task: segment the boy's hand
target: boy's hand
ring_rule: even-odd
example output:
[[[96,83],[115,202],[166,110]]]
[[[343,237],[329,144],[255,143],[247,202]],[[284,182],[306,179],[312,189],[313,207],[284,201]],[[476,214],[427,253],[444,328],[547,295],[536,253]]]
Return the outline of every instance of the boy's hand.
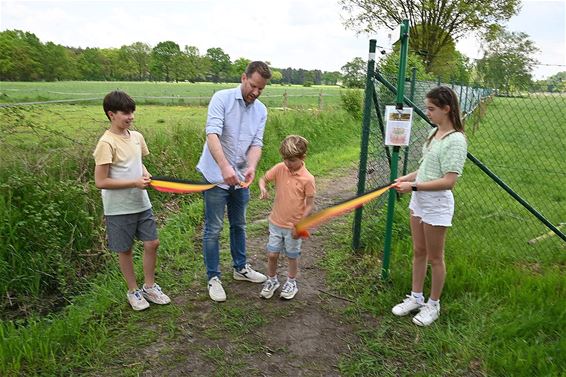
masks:
[[[269,198],[269,194],[267,190],[267,189],[260,187],[260,199],[267,199]]]
[[[149,177],[143,176],[141,177],[135,181],[135,187],[140,189],[144,189],[148,187],[151,181],[151,180]]]

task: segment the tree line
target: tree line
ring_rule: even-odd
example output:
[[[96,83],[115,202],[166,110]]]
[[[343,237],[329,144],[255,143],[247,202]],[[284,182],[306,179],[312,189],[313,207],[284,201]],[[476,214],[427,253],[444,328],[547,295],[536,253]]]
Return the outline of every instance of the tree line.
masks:
[[[55,81],[74,80],[97,81],[158,81],[177,82],[182,81],[239,82],[242,73],[250,60],[242,57],[233,60],[219,47],[210,48],[202,55],[197,47],[188,45],[181,48],[176,42],[170,41],[159,42],[154,48],[143,42],[137,42],[117,48],[83,48],[68,47],[50,42],[42,43],[34,33],[17,30],[0,31],[0,81]],[[341,72],[334,72],[289,68],[282,69],[273,68],[272,83],[308,85],[319,84],[336,85],[341,79]]]

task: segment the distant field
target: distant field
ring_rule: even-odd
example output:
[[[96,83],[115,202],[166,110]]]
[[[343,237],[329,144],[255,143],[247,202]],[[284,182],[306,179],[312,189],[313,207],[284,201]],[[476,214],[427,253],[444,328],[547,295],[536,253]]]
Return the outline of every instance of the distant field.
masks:
[[[71,81],[67,82],[0,82],[0,104],[9,103],[74,100],[81,101],[99,101],[109,91],[118,89],[126,91],[140,103],[153,103],[183,105],[207,105],[210,98],[216,91],[237,86],[237,83],[223,83],[219,84],[207,83],[199,83],[133,82],[108,82]],[[319,102],[322,98],[322,106],[328,105],[333,106],[340,102],[340,90],[347,90],[336,86],[327,86],[317,85],[309,87],[273,84],[266,87],[261,98],[262,102],[271,107],[319,107]],[[284,96],[286,92],[287,96],[286,106]]]

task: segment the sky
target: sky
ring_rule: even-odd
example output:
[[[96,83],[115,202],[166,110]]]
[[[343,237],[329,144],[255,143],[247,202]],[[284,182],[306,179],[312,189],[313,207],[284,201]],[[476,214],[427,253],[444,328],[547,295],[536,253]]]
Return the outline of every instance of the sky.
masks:
[[[115,48],[140,41],[153,46],[162,41],[170,40],[179,44],[182,49],[185,45],[196,46],[203,56],[208,48],[219,47],[234,60],[241,57],[253,60],[264,60],[279,68],[320,69],[324,71],[340,71],[341,67],[355,57],[368,57],[369,38],[377,39],[378,46],[386,46],[388,42],[387,30],[373,35],[364,34],[358,35],[353,31],[344,29],[341,9],[337,0],[162,0],[78,0],[54,1],[0,0],[0,31],[16,29],[33,33],[44,43],[48,41],[71,47],[83,47]],[[520,14],[512,18],[508,24],[509,30],[526,32],[541,51],[535,56],[541,63],[533,73],[537,80],[561,71],[566,71],[566,0],[524,0]],[[457,42],[457,49],[474,60],[481,57],[478,42],[471,38]]]

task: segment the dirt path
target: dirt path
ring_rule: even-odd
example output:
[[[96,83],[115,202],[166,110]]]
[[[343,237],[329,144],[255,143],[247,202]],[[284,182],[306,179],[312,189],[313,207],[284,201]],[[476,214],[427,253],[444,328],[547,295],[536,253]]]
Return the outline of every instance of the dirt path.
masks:
[[[144,358],[151,360],[142,375],[149,376],[339,376],[338,364],[340,357],[351,352],[351,346],[357,342],[355,325],[345,322],[342,312],[349,302],[331,294],[325,283],[325,272],[318,264],[324,254],[328,240],[323,227],[303,243],[299,277],[299,292],[293,301],[280,300],[277,293],[269,300],[260,299],[261,284],[233,281],[228,266],[223,266],[223,282],[228,297],[226,303],[214,303],[209,299],[204,284],[199,280],[182,296],[174,297],[173,301],[182,311],[180,318],[175,324],[176,337],[160,339],[142,352]],[[338,179],[317,179],[317,208],[323,208],[334,202],[352,195],[355,191],[356,176],[348,175]],[[267,212],[249,220],[251,226],[262,227],[262,231],[254,231],[248,238],[248,261],[260,271],[265,271],[265,245],[267,238]],[[278,271],[280,280],[286,280],[286,261],[281,259]]]

